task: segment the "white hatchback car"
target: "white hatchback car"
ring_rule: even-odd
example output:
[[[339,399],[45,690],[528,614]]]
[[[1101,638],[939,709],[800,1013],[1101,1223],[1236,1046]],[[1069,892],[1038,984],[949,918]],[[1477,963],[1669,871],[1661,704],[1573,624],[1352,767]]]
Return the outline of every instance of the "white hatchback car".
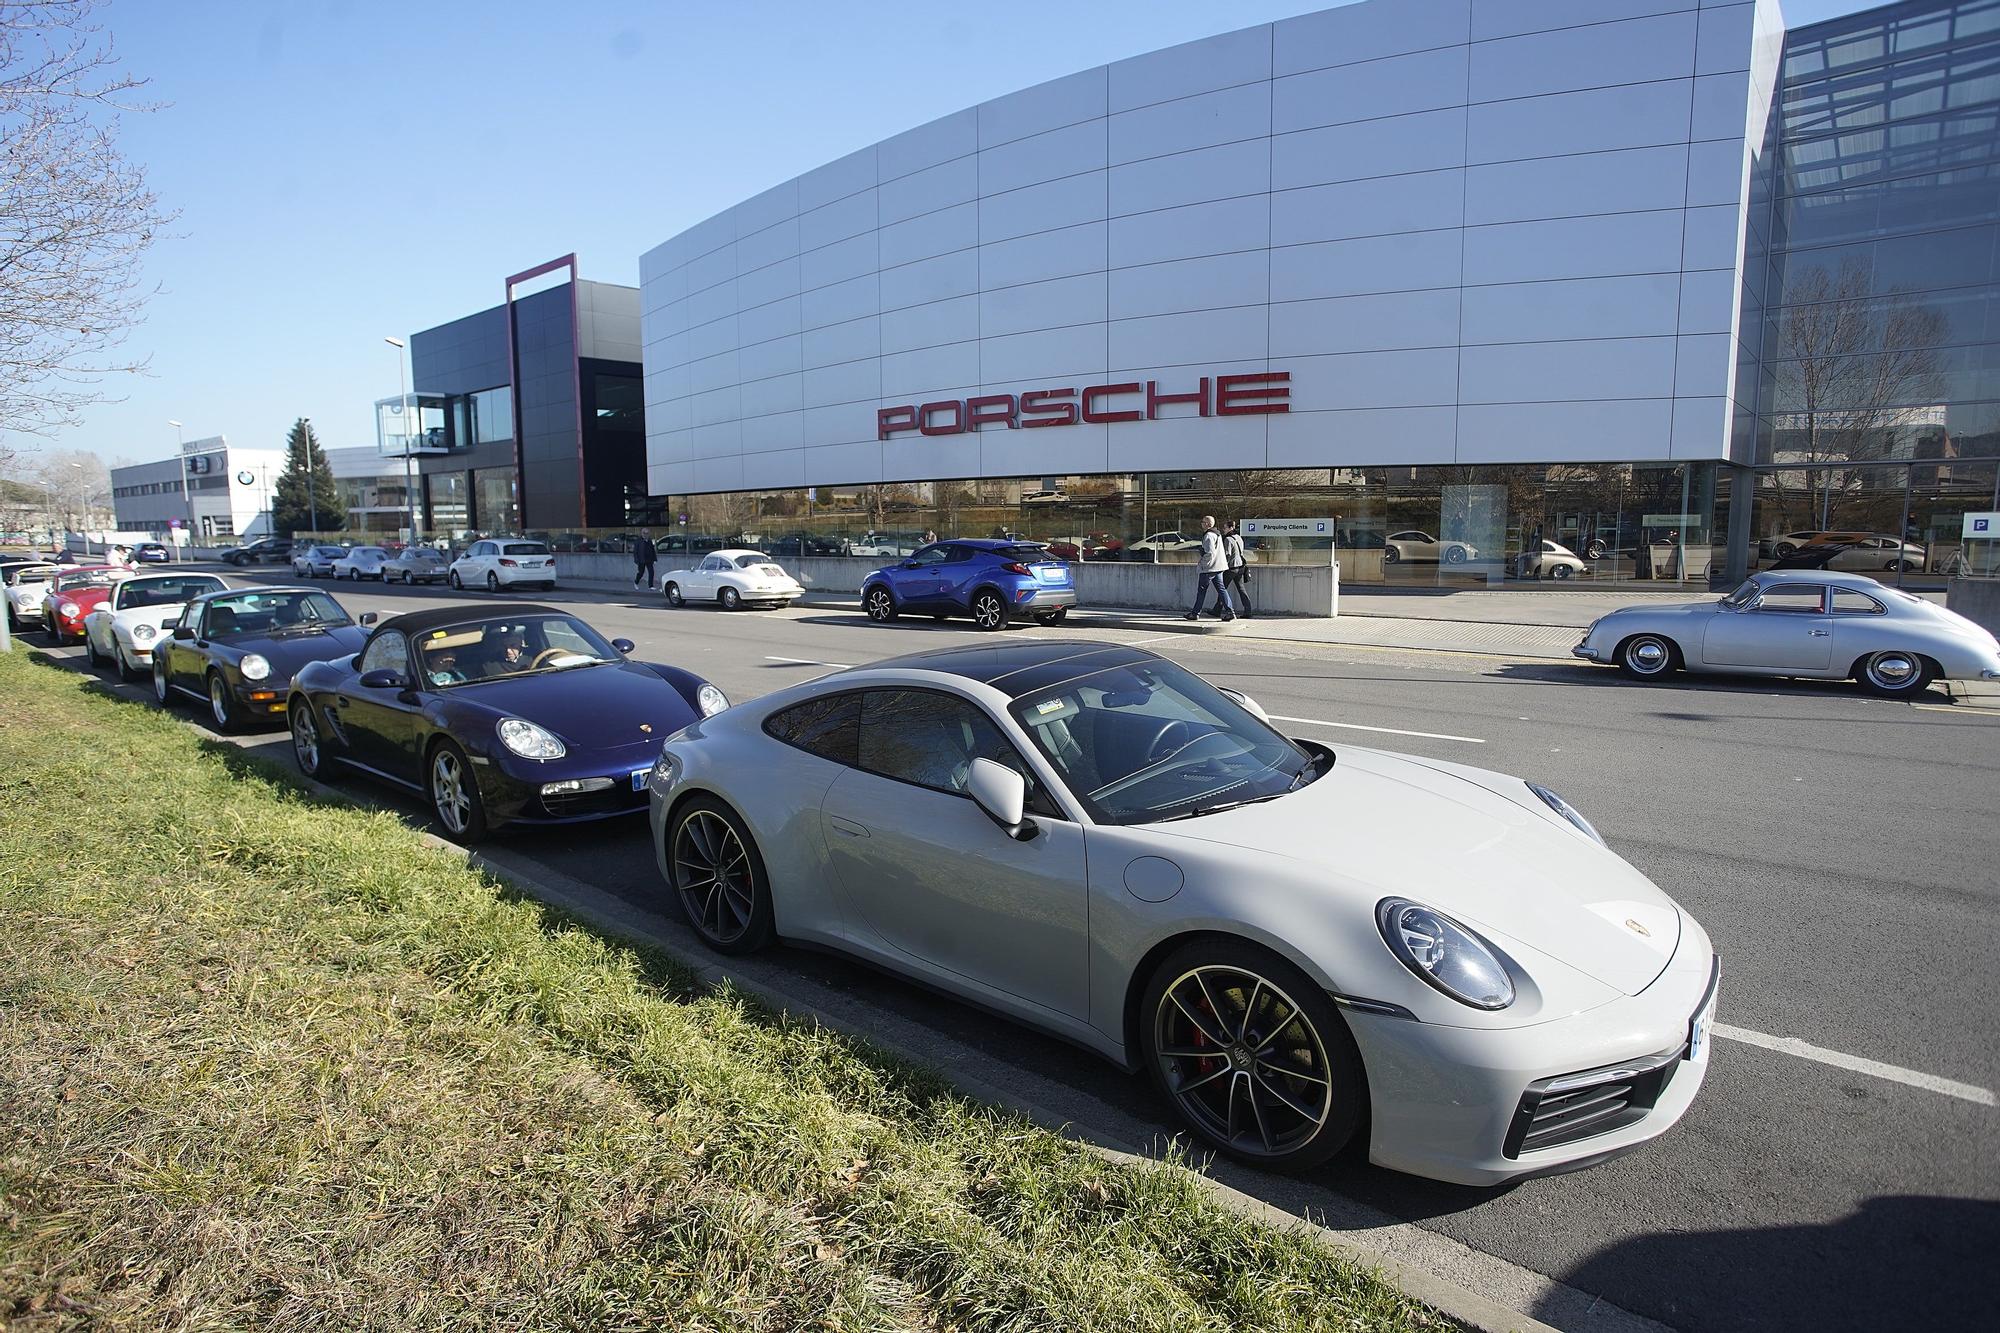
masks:
[[[728,549],[711,553],[691,569],[670,570],[662,579],[662,588],[667,604],[678,607],[691,603],[713,603],[729,611],[748,605],[768,605],[782,608],[803,595],[804,588],[769,555],[750,549]]]
[[[332,562],[332,576],[337,580],[344,579],[359,580],[369,578],[380,580],[384,578],[384,567],[391,554],[384,548],[376,546],[355,546],[348,549],[342,557]]]
[[[548,544],[539,541],[493,538],[476,541],[448,567],[447,580],[452,588],[480,587],[489,592],[526,584],[552,590],[556,585],[556,572],[554,556]]]

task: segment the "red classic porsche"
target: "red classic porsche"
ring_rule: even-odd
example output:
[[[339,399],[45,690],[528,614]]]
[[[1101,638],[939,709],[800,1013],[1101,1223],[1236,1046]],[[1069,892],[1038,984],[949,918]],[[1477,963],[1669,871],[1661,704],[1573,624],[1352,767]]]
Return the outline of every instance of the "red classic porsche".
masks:
[[[84,617],[108,597],[115,584],[130,576],[130,570],[115,566],[81,566],[64,570],[48,582],[43,601],[43,629],[52,644],[60,645],[82,636]]]

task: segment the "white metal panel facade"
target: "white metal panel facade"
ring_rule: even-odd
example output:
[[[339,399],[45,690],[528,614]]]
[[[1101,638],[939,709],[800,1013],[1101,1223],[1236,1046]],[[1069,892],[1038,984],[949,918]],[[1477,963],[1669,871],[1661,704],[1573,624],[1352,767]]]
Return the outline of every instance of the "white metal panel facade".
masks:
[[[1782,24],[1773,0],[1369,0],[1085,70],[945,117],[789,180],[668,240],[640,260],[650,491],[661,494],[890,481],[1216,468],[1706,459],[1729,457],[1748,186],[1775,83]],[[1202,375],[1289,372],[1285,414],[1201,417],[1193,405],[1161,406],[1155,418],[1031,431],[991,422],[955,435],[878,430],[878,409],[1033,390],[1156,380],[1161,394],[1188,391]]]

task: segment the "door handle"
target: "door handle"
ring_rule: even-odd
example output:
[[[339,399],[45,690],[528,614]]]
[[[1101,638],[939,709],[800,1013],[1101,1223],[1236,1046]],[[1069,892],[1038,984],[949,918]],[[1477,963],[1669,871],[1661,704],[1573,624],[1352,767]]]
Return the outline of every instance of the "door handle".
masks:
[[[828,820],[831,826],[838,832],[846,836],[864,838],[870,836],[867,828],[862,824],[837,816],[828,815]]]
[[[1828,637],[1831,632],[1825,629],[1812,629],[1808,631],[1810,637]]]

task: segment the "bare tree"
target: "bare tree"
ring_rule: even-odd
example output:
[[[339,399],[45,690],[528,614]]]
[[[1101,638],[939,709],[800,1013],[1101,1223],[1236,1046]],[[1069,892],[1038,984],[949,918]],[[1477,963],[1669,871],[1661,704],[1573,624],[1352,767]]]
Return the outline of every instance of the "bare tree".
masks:
[[[1918,424],[1925,410],[1941,402],[1944,394],[1939,351],[1950,330],[1943,312],[1903,291],[1873,295],[1870,271],[1850,258],[1836,273],[1819,264],[1804,270],[1786,288],[1776,372],[1780,412],[1774,424],[1783,437],[1771,461],[1806,463],[1804,520],[1823,528],[1830,525],[1833,497],[1855,481],[1850,469],[1836,474],[1827,464],[1870,461],[1890,457],[1902,428]],[[1783,472],[1771,474],[1782,498]]]
[[[40,516],[42,525],[60,533],[105,526],[110,522],[110,477],[103,460],[88,451],[64,451],[37,456],[33,482],[44,497],[44,511]]]
[[[125,159],[117,149],[118,111],[151,109],[129,98],[144,82],[120,71],[109,38],[89,21],[97,0],[0,0],[0,433],[40,435],[78,422],[83,408],[110,396],[100,387],[104,376],[141,370],[144,364],[114,354],[150,294],[140,285],[139,262],[170,215],[162,211],[141,167]]]

